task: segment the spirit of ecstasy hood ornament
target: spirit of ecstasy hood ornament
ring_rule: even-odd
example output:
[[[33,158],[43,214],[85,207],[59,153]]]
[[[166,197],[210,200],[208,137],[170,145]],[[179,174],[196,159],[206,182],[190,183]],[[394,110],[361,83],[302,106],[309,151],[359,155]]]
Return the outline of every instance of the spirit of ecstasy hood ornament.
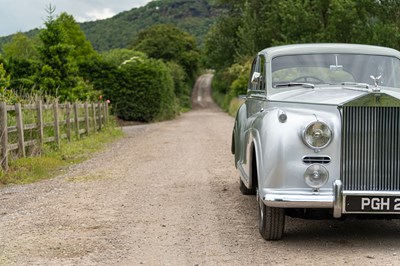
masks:
[[[373,92],[380,92],[381,89],[378,86],[379,80],[381,79],[382,75],[377,76],[379,77],[375,77],[371,75],[370,76],[374,81],[374,83],[375,87],[373,88],[372,89]]]

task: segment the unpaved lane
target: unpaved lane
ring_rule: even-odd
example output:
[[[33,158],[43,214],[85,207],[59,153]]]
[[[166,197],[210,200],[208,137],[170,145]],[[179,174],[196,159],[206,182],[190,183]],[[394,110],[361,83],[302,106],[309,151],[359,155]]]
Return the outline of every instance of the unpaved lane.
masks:
[[[215,108],[215,104],[213,102],[211,95],[211,86],[212,74],[207,74],[200,76],[197,80],[192,92],[192,101],[193,109],[195,110],[199,108]]]
[[[211,104],[206,104],[172,121],[143,126],[125,128],[126,137],[85,163],[72,167],[69,172],[54,179],[26,186],[11,186],[0,191],[0,265],[244,265],[299,265],[303,264],[318,265],[397,265],[400,261],[400,223],[391,221],[309,221],[288,219],[285,239],[277,242],[265,242],[258,234],[257,215],[255,198],[241,195],[238,189],[238,175],[233,166],[230,150],[230,137],[233,119]],[[207,77],[202,84],[209,84]]]

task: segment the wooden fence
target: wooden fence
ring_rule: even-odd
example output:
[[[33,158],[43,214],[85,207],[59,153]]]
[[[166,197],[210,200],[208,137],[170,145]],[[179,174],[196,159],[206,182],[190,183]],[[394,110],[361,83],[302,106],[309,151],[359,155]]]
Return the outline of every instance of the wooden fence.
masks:
[[[41,101],[37,101],[36,104],[22,105],[18,103],[14,105],[8,105],[4,102],[0,102],[0,129],[1,167],[7,172],[9,163],[9,157],[27,157],[39,150],[43,143],[53,142],[60,148],[61,139],[67,139],[69,142],[73,138],[79,139],[82,134],[89,135],[98,131],[105,125],[108,124],[108,102],[96,103],[88,103],[60,104],[56,102],[49,104],[45,104]]]

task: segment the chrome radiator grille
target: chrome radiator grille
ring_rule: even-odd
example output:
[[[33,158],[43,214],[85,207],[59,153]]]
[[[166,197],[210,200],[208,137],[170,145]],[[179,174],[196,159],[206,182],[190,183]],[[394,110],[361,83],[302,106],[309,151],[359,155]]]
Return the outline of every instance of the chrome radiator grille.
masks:
[[[344,106],[342,110],[342,159],[341,172],[343,185],[345,190],[388,191],[396,191],[400,190],[400,143],[399,139],[400,133],[400,108],[396,107],[359,107]]]

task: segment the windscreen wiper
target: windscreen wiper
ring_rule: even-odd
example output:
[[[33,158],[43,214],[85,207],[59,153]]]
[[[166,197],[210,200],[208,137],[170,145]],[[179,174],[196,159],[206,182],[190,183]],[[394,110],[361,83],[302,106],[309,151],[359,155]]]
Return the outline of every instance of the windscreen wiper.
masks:
[[[306,88],[315,88],[315,85],[311,83],[307,83],[291,82],[287,82],[289,83],[285,83],[275,84],[276,89],[277,88],[284,87],[293,87],[300,86]]]

